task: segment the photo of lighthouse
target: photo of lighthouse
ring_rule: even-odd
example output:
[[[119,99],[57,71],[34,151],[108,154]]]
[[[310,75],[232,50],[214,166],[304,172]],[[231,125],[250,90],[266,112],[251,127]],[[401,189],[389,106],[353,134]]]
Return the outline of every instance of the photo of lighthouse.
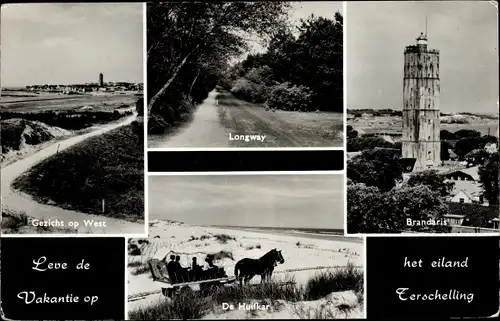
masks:
[[[498,235],[499,227],[498,150],[498,87],[497,10],[486,2],[463,1],[458,3],[436,2],[347,3],[346,49],[347,63],[346,69],[347,141],[347,234],[420,233],[492,233]]]

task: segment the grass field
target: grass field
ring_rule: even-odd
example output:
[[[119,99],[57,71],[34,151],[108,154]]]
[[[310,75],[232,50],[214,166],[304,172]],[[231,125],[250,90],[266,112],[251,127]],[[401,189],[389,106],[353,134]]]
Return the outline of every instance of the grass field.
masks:
[[[355,129],[368,134],[370,133],[382,131],[399,131],[402,133],[403,128],[401,117],[378,116],[376,117],[364,119],[358,118],[354,121],[348,121],[347,125],[351,125]],[[479,123],[457,124],[440,123],[440,130],[447,130],[451,132],[455,132],[462,129],[469,129],[479,131],[483,135],[491,134],[489,135],[494,135],[498,130],[498,120],[493,120],[486,118]]]
[[[6,111],[13,112],[35,112],[55,110],[77,110],[83,107],[90,106],[95,111],[112,111],[121,108],[125,105],[132,105],[140,97],[131,93],[125,94],[105,94],[65,95],[49,94],[38,97],[0,97],[0,110],[4,112]]]
[[[222,93],[217,96],[220,122],[231,134],[254,135],[266,135],[265,142],[256,141],[252,142],[230,141],[232,147],[338,147],[343,145],[343,113],[311,112],[297,112],[274,110],[269,110],[259,105],[240,100],[227,93]]]
[[[135,221],[144,217],[144,166],[143,125],[142,120],[111,131],[105,134],[87,139],[82,142],[39,163],[14,181],[13,187],[33,196],[39,203],[54,203],[63,208],[80,211],[84,213],[95,214]],[[102,209],[104,199],[104,213]]]

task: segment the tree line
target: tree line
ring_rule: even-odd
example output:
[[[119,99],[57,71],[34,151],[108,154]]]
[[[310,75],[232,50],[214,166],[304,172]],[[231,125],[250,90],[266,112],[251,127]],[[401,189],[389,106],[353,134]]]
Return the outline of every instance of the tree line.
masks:
[[[483,164],[489,154],[485,148],[488,144],[498,144],[498,138],[490,135],[482,135],[479,131],[468,129],[462,129],[453,133],[446,130],[440,130],[441,146],[440,156],[442,161],[447,161],[451,159],[450,150],[454,152],[457,156],[459,161],[466,161],[468,166],[475,166]],[[391,142],[381,137],[361,136],[351,125],[347,125],[347,152],[357,152],[370,149],[377,147],[386,148],[394,148],[401,152],[402,146],[402,142]]]
[[[269,108],[293,111],[320,111],[343,112],[343,18],[340,12],[336,12],[334,17],[328,18],[311,15],[306,19],[301,19],[298,26],[281,25],[271,38],[268,48],[264,53],[252,54],[248,55],[246,59],[234,65],[221,81],[222,86],[241,99],[256,103],[265,103]]]

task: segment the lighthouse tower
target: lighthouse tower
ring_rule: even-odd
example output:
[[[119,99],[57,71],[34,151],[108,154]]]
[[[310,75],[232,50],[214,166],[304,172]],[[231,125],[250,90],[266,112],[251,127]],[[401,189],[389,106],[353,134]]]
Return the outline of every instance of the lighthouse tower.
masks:
[[[404,53],[403,107],[402,115],[403,119],[402,158],[416,158],[414,170],[422,170],[440,165],[440,106],[439,102],[440,92],[439,65],[439,51],[434,49],[427,49],[427,35],[422,33],[416,40],[416,45],[406,46]]]

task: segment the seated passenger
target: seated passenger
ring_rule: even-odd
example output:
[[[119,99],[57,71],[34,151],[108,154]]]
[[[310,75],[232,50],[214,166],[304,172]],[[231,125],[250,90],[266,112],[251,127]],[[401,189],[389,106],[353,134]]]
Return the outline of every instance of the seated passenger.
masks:
[[[193,281],[197,281],[201,279],[201,275],[202,269],[200,265],[198,265],[196,257],[193,257],[192,262],[192,264],[190,272],[190,280]]]
[[[176,272],[176,268],[175,255],[171,255],[170,258],[170,260],[167,265],[167,271],[171,280],[172,284],[177,283],[178,283]]]
[[[180,256],[176,256],[175,259],[175,272],[177,279],[178,282],[188,282],[187,269],[181,266],[180,261]]]

